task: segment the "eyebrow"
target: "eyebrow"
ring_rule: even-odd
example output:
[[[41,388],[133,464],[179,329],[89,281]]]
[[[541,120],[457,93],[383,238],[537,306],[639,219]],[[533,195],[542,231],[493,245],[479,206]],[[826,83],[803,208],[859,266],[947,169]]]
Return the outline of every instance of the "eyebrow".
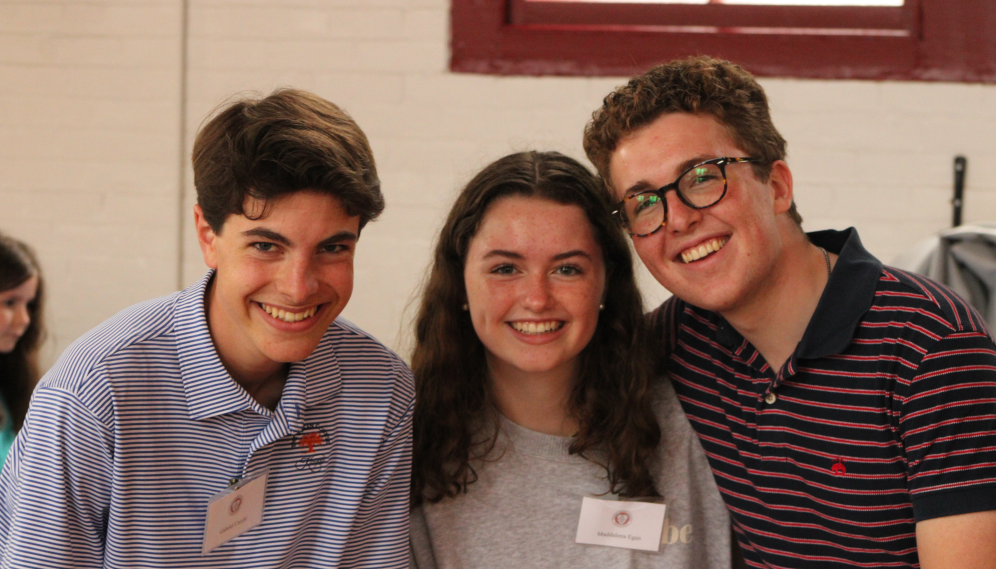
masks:
[[[522,254],[510,251],[502,250],[491,250],[481,258],[486,259],[493,257],[505,257],[515,259],[521,259],[525,258]],[[553,257],[553,261],[557,261],[579,256],[589,260],[592,259],[591,255],[581,250],[573,250],[558,254]]]
[[[655,190],[664,186],[653,186],[644,180],[637,182],[628,188],[623,195],[624,199],[627,196],[649,190]],[[678,172],[682,173],[696,165],[711,159],[708,155],[701,155],[685,160],[678,165]]]
[[[285,245],[292,245],[291,241],[282,235],[274,231],[263,228],[255,228],[242,232],[243,237],[257,237],[273,241]]]
[[[266,239],[272,241],[288,246],[294,245],[290,240],[278,232],[264,228],[254,228],[241,233],[245,237],[254,237]],[[350,231],[341,231],[323,240],[318,244],[318,248],[333,244],[350,241],[355,241],[359,238],[356,234]]]
[[[345,242],[354,242],[358,240],[358,235],[350,231],[346,231],[344,230],[333,235],[325,239],[318,244],[319,249],[329,245]]]
[[[487,259],[493,257],[506,257],[516,259],[520,259],[525,258],[520,254],[515,252],[503,250],[491,250],[482,257],[482,259]]]
[[[566,259],[574,257],[582,257],[591,261],[592,257],[584,251],[580,250],[574,250],[563,253],[554,256],[553,260],[557,261]]]

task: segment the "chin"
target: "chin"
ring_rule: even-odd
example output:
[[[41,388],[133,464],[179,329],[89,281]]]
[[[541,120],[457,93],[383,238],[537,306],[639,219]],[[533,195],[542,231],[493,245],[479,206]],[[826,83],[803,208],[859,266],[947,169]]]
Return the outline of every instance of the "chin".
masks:
[[[678,291],[672,290],[673,294],[685,302],[701,309],[719,313],[729,310],[735,303],[730,300],[727,295],[718,295],[714,294],[710,295],[694,294],[695,293],[688,294],[683,291]]]
[[[531,373],[547,373],[556,370],[566,364],[567,362],[558,359],[557,361],[538,361],[534,360],[528,361],[512,362],[513,367],[514,367],[522,372]]]
[[[288,363],[294,363],[304,360],[312,354],[320,342],[320,338],[315,341],[304,344],[298,340],[295,345],[279,346],[272,346],[263,352],[267,358],[275,362]]]

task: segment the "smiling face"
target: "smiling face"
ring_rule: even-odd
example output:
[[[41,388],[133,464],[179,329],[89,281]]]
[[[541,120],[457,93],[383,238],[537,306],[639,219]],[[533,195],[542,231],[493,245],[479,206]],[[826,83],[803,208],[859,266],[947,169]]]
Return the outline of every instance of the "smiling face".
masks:
[[[13,351],[18,341],[28,329],[31,321],[29,305],[36,297],[38,285],[38,276],[33,276],[18,286],[0,293],[0,353],[9,353]]]
[[[661,284],[677,296],[695,306],[725,314],[748,308],[765,292],[776,290],[778,270],[786,231],[798,231],[786,214],[792,203],[792,176],[784,162],[775,161],[768,182],[757,181],[749,164],[731,164],[726,167],[728,190],[724,198],[714,206],[700,210],[689,208],[672,191],[667,194],[667,224],[651,236],[633,238],[634,247],[648,269]],[[736,145],[724,127],[711,116],[674,113],[664,115],[621,140],[612,155],[609,170],[617,198],[670,184],[684,170],[700,162],[717,157],[747,157]]]
[[[270,200],[265,216],[254,220],[242,215],[230,214],[218,235],[211,230],[199,208],[195,210],[198,236],[207,266],[217,269],[207,299],[208,321],[213,341],[222,361],[236,379],[266,376],[275,372],[285,363],[299,361],[311,354],[332,322],[346,305],[352,293],[354,252],[359,230],[359,217],[347,215],[338,199],[322,193],[301,191]],[[254,216],[262,211],[262,202],[249,198],[244,209]]]
[[[605,270],[602,254],[583,209],[574,205],[564,205],[545,199],[510,195],[491,204],[467,251],[464,275],[469,310],[475,331],[485,347],[492,376],[498,378],[509,373],[574,373],[577,357],[591,339],[596,328],[605,286]]]

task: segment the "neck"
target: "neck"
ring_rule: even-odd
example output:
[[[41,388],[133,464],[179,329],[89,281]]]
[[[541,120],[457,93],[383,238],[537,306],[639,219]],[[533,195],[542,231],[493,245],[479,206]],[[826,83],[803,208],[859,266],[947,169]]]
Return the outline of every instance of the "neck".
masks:
[[[569,398],[576,374],[576,366],[572,363],[553,370],[542,372],[527,372],[493,361],[489,354],[488,361],[492,391],[499,411],[507,418],[516,424],[531,430],[547,434],[562,436],[573,436],[579,427],[569,411]]]
[[[289,364],[275,362],[256,352],[246,349],[245,343],[237,332],[231,329],[232,325],[219,311],[223,310],[213,300],[216,289],[211,282],[205,298],[205,310],[212,341],[221,362],[233,380],[261,405],[271,410],[275,410],[280,399],[286,379]]]
[[[807,328],[828,280],[826,260],[821,249],[810,243],[803,233],[798,232],[798,237],[792,236],[785,240],[786,246],[757,298],[727,313],[721,315],[758,350],[775,373],[780,370],[795,351]],[[830,255],[832,267],[837,255]]]
[[[279,403],[286,381],[288,364],[284,364],[280,368],[265,376],[255,374],[249,375],[238,373],[225,365],[235,381],[254,399],[261,405],[274,412]]]

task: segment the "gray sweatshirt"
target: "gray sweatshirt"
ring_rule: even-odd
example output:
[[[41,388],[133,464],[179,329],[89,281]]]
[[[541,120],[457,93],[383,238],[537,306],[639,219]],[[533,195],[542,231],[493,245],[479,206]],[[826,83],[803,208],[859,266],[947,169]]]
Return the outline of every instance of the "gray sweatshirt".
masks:
[[[729,517],[700,444],[686,418],[668,379],[661,382],[654,403],[663,435],[654,469],[658,490],[663,496],[668,509],[659,553],[575,543],[582,498],[601,495],[608,490],[604,468],[582,458],[567,454],[571,438],[548,435],[526,429],[503,418],[496,448],[485,461],[474,464],[480,479],[469,486],[467,494],[416,508],[411,515],[412,568],[424,569],[553,568],[576,569],[680,569],[727,569],[731,566]]]

